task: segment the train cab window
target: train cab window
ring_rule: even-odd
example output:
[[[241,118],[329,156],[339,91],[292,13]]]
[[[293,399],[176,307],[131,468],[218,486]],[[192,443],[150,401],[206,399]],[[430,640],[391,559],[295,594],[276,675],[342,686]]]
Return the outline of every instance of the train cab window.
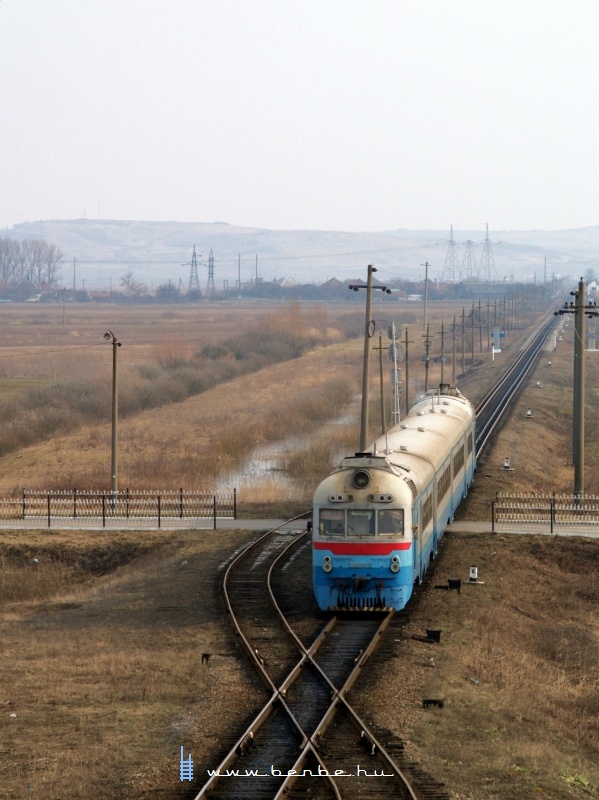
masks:
[[[330,509],[322,508],[319,513],[319,533],[325,535],[339,537],[344,537],[346,532],[345,513],[345,509]]]
[[[404,532],[404,509],[397,509],[393,510],[378,510],[378,535],[396,535],[403,536]]]
[[[348,510],[347,515],[347,524],[349,535],[370,535],[374,536],[375,532],[375,511],[371,510]]]

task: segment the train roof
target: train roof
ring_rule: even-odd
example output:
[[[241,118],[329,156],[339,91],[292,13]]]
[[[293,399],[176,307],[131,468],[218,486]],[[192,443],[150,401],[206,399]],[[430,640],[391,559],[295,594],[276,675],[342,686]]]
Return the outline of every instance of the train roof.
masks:
[[[367,452],[343,459],[337,470],[366,466],[391,471],[403,477],[419,491],[423,489],[442,466],[455,446],[471,425],[475,416],[474,406],[455,388],[447,387],[446,391],[433,390],[415,404],[403,420],[373,442]]]

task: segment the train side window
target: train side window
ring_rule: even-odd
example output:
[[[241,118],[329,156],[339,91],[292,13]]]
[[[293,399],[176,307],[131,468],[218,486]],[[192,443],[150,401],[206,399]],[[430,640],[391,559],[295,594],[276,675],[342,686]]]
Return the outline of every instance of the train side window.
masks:
[[[378,535],[396,535],[403,536],[404,532],[404,509],[397,509],[393,510],[378,510]]]
[[[347,523],[349,535],[375,535],[375,512],[372,510],[362,510],[358,511],[348,510],[348,516]]]
[[[319,514],[319,534],[340,537],[345,536],[346,527],[345,522],[345,509],[331,509],[321,508]]]

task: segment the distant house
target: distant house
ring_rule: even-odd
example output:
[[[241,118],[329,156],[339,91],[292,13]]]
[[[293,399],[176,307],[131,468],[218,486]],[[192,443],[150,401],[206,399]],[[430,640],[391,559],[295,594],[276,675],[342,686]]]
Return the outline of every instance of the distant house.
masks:
[[[596,297],[599,287],[598,280],[594,279],[588,283],[586,288],[588,296]]]
[[[8,290],[8,294],[13,301],[20,302],[31,300],[41,294],[40,293],[38,288],[31,280],[23,280]]]

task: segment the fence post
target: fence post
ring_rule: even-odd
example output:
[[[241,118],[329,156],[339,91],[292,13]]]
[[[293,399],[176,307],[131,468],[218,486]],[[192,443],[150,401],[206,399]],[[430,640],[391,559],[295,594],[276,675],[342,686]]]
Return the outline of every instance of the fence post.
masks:
[[[184,518],[183,517],[183,489],[181,486],[180,491],[180,519]]]
[[[158,495],[158,528],[162,527],[161,526],[161,497],[162,496]]]
[[[75,487],[73,490],[73,519],[77,519],[77,507],[76,503],[77,497],[77,491]]]
[[[214,495],[213,498],[213,529],[216,530],[217,526],[217,506],[216,495]]]
[[[104,490],[102,493],[102,512],[103,528],[107,527],[106,526],[106,498]]]
[[[492,501],[491,506],[492,506],[491,510],[492,512],[492,528],[491,532],[495,534],[495,501]]]
[[[551,497],[550,506],[550,532],[552,535],[554,531],[555,511],[555,492],[553,492]]]
[[[127,486],[126,491],[126,519],[129,519],[130,508],[129,503],[129,489]]]
[[[22,502],[23,516],[23,520],[25,520],[26,516],[26,489],[23,489],[23,498]]]
[[[49,493],[47,496],[47,506],[48,524],[48,528],[52,527],[51,526],[51,496]]]
[[[234,487],[233,492],[233,517],[236,521],[237,517],[237,500],[236,487]]]

